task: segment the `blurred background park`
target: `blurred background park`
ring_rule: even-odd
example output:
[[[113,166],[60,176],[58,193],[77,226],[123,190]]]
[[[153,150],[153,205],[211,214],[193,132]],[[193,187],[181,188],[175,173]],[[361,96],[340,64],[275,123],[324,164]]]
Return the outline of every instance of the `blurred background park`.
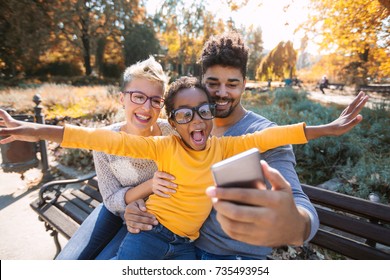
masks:
[[[390,191],[390,138],[389,121],[390,67],[390,0],[282,0],[278,1],[246,0],[185,1],[179,0],[65,0],[61,1],[1,0],[0,5],[0,106],[15,114],[34,114],[33,96],[40,95],[46,122],[54,124],[75,123],[90,126],[102,126],[123,119],[123,112],[117,98],[120,76],[125,67],[153,55],[163,66],[172,80],[183,75],[200,76],[201,70],[198,61],[203,44],[210,36],[234,29],[241,33],[250,51],[247,76],[247,89],[243,99],[246,107],[280,124],[285,124],[303,121],[313,125],[330,121],[339,115],[344,105],[321,103],[310,98],[313,92],[320,93],[317,85],[322,76],[326,75],[333,86],[325,90],[326,94],[333,97],[355,95],[359,89],[367,89],[367,93],[378,101],[363,111],[364,122],[348,134],[339,138],[319,139],[307,145],[294,147],[297,160],[297,170],[302,183],[314,185],[331,182],[331,189],[367,199],[373,192],[382,203],[389,203]],[[49,155],[63,164],[87,173],[93,169],[91,152],[82,150],[64,150],[49,143]]]

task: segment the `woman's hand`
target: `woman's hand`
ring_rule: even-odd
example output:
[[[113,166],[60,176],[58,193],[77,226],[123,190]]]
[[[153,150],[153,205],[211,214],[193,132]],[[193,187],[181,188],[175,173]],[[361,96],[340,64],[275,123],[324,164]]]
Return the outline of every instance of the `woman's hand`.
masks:
[[[0,128],[0,136],[6,137],[4,139],[0,140],[0,144],[5,144],[10,143],[17,140],[31,142],[36,142],[40,140],[38,136],[34,136],[35,128],[36,124],[21,121],[17,121],[4,110],[0,109],[0,127],[7,127],[5,128]]]
[[[17,140],[22,141],[32,142],[36,142],[40,140],[47,140],[59,143],[61,143],[63,139],[64,128],[60,126],[47,125],[27,122],[22,121],[18,121],[13,118],[5,111],[0,109],[0,127],[7,127],[5,128],[0,128],[0,136],[6,137],[4,139],[0,140],[0,144],[5,144],[10,143]]]
[[[152,189],[153,193],[157,195],[162,197],[169,198],[171,193],[176,193],[175,187],[176,189],[177,185],[171,181],[176,179],[175,178],[175,177],[167,173],[160,171],[156,171],[154,174],[153,178]]]

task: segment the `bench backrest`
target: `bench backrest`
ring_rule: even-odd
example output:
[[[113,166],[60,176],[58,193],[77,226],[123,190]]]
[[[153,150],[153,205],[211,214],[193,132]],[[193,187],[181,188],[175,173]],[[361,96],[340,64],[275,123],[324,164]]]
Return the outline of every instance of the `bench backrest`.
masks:
[[[321,226],[312,243],[339,253],[353,259],[390,259],[390,206],[338,193],[307,185],[301,185],[304,191],[315,206],[319,216]]]

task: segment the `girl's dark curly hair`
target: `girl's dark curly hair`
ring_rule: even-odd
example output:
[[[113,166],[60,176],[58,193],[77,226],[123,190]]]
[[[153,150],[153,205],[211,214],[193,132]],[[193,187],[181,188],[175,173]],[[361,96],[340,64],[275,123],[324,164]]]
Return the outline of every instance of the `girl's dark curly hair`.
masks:
[[[207,69],[215,65],[229,66],[240,69],[243,76],[245,79],[247,70],[246,70],[248,59],[248,49],[245,45],[239,33],[233,31],[219,35],[210,37],[210,39],[206,42],[202,51],[201,57],[199,61],[202,67],[202,72],[205,73]]]
[[[174,99],[178,92],[183,89],[193,88],[197,88],[203,91],[204,91],[209,103],[213,103],[210,95],[208,91],[204,85],[195,77],[192,77],[184,76],[171,83],[171,84],[165,96],[165,111],[168,118],[171,118],[171,113],[174,109]]]

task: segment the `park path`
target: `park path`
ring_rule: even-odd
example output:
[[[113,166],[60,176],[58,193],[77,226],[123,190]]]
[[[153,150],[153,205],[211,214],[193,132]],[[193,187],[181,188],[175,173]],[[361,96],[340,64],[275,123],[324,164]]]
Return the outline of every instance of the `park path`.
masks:
[[[308,98],[314,101],[320,102],[324,104],[337,104],[345,106],[351,103],[355,96],[354,92],[347,92],[349,91],[344,92],[336,91],[333,92],[328,90],[326,94],[322,94],[318,89],[316,90],[308,90]],[[376,106],[379,106],[384,103],[388,110],[390,107],[390,97],[387,97],[371,93],[367,93],[370,97],[368,103],[367,101],[366,107],[371,108],[376,108]]]

